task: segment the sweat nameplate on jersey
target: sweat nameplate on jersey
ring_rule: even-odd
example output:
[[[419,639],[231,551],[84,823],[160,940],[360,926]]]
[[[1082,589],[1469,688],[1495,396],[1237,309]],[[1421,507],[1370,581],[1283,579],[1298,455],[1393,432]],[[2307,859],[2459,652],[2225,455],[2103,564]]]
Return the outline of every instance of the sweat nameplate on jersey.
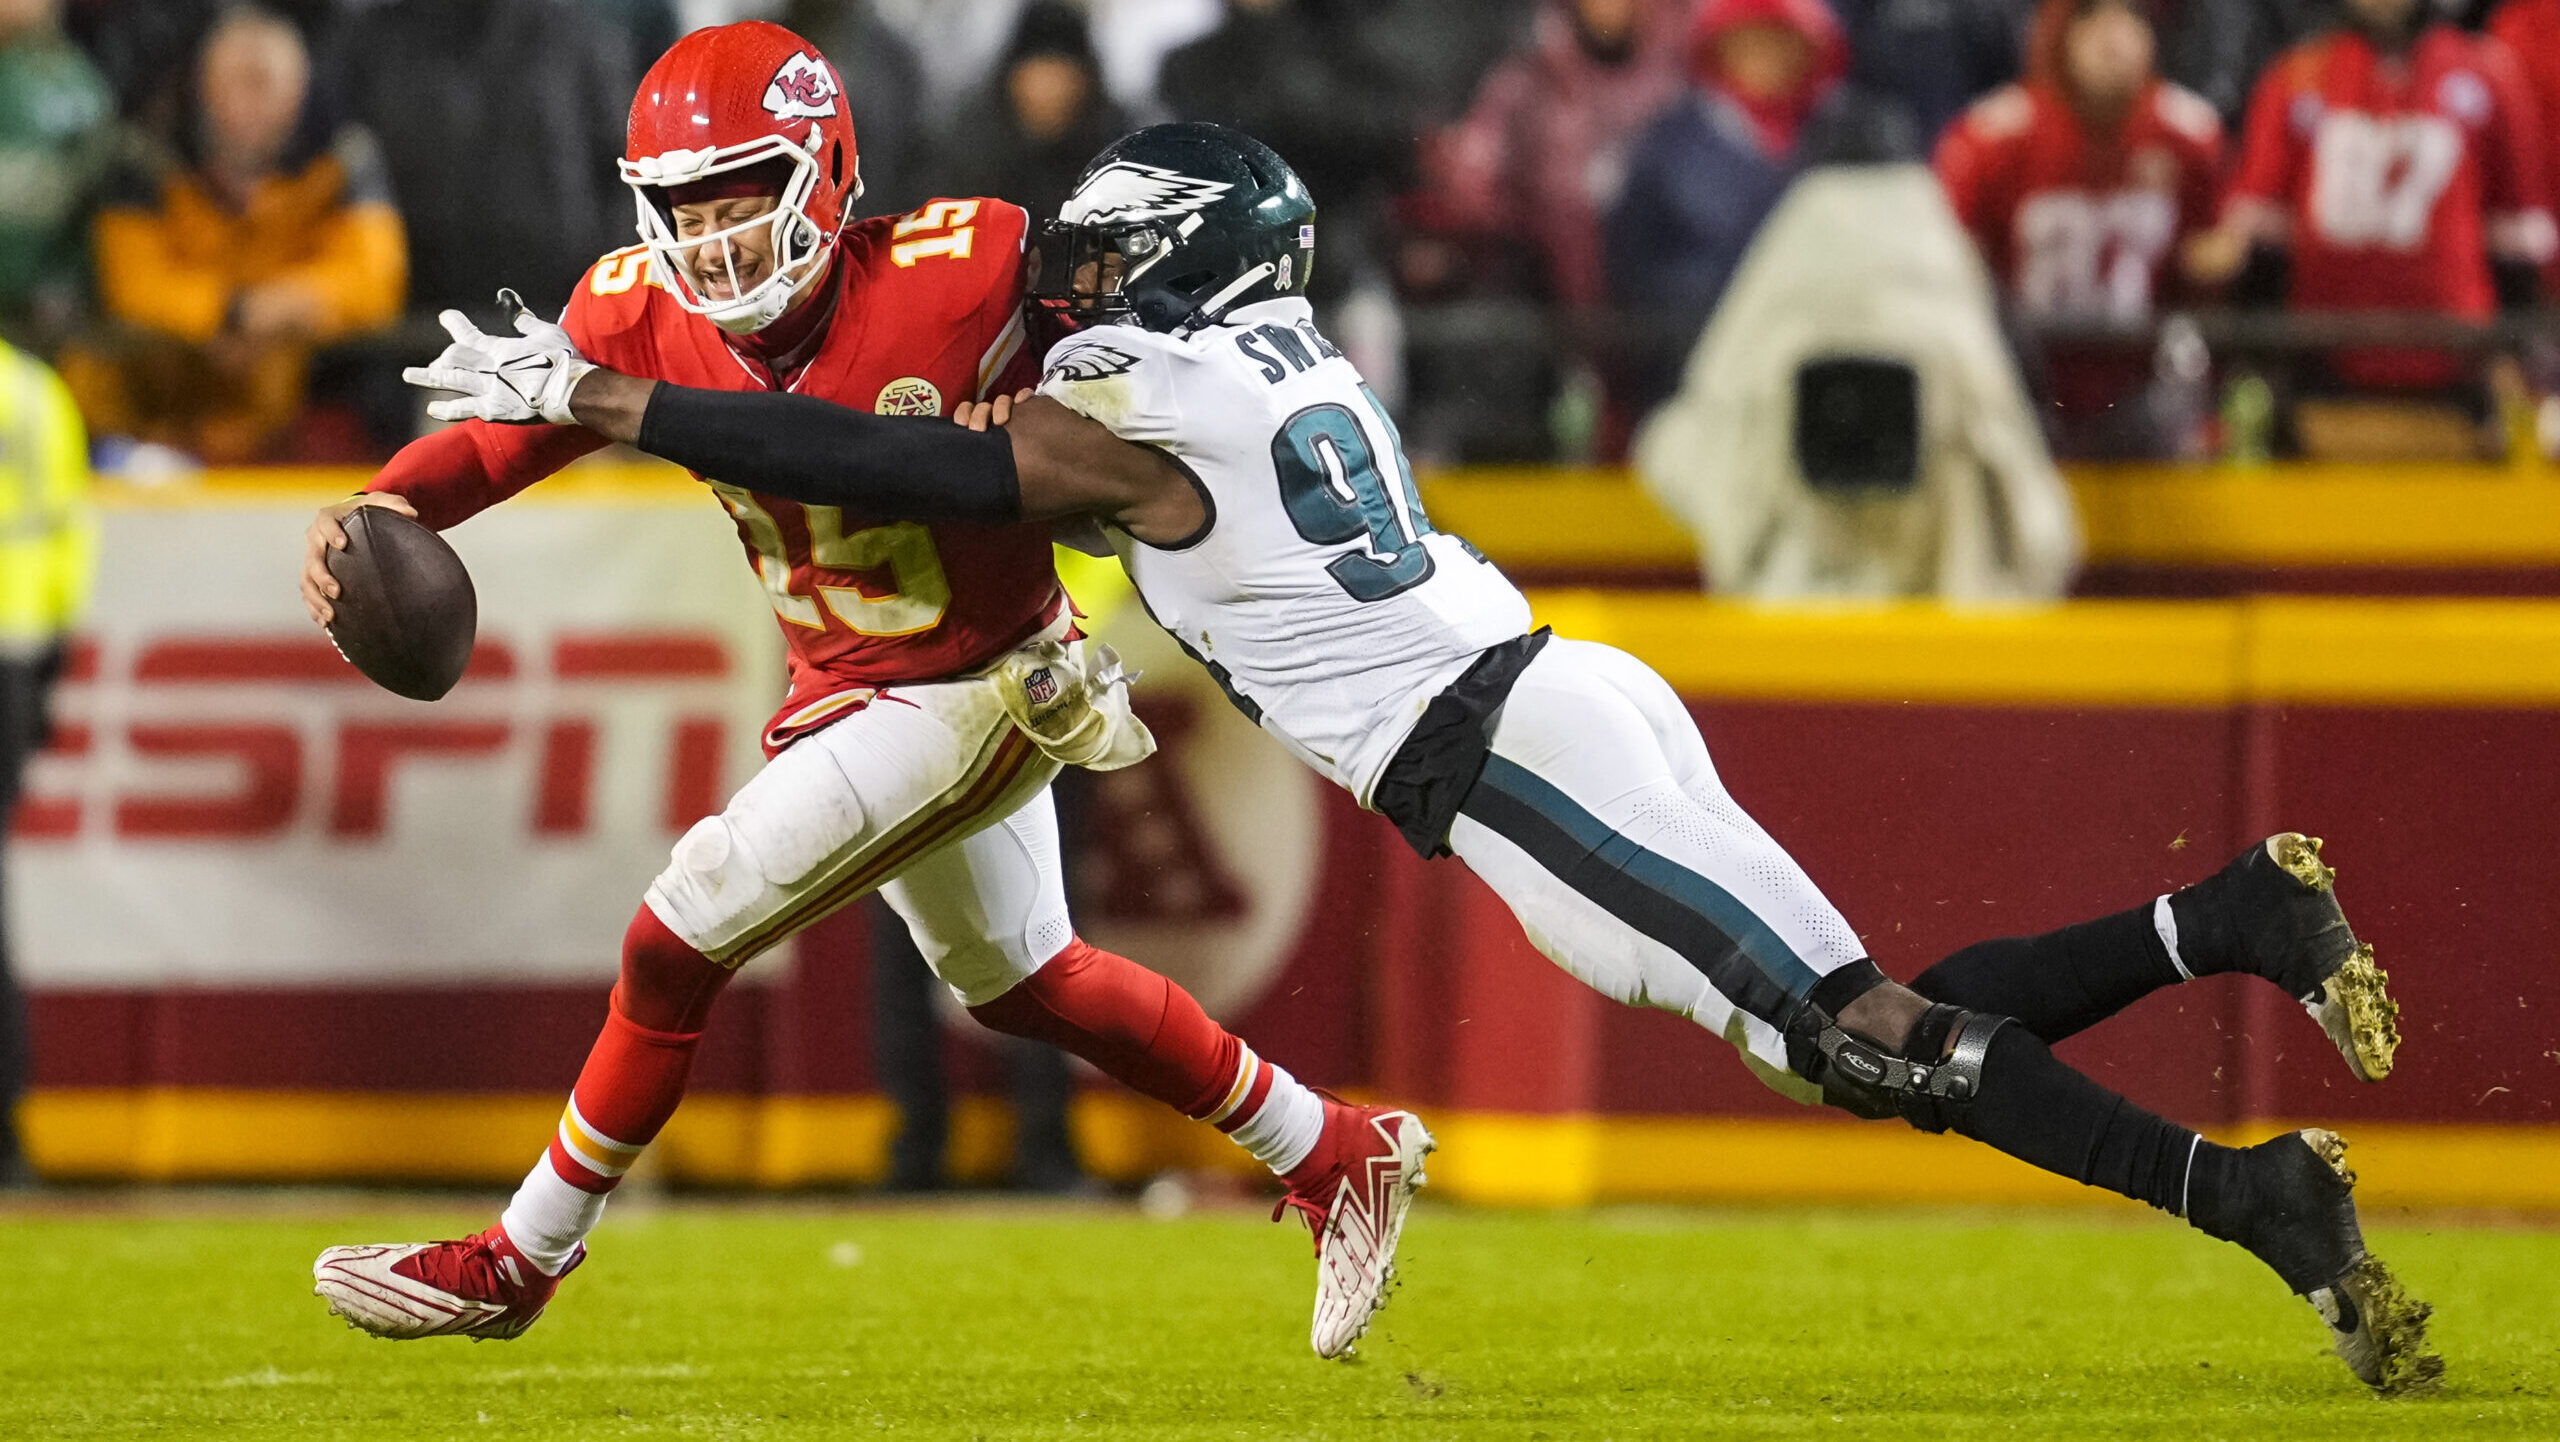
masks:
[[[1267,323],[1239,331],[1234,342],[1241,353],[1254,362],[1269,384],[1279,384],[1294,374],[1307,371],[1325,359],[1343,359],[1343,352],[1323,336],[1310,321],[1300,320],[1293,327]]]

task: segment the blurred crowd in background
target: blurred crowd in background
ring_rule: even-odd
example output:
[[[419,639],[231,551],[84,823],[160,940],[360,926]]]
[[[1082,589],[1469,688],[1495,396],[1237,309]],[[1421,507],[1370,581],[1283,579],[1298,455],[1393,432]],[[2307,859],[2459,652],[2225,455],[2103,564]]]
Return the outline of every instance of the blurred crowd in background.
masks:
[[[757,17],[792,25],[839,68],[859,135],[863,215],[901,214],[938,195],[995,195],[1051,216],[1090,156],[1127,128],[1164,119],[1224,120],[1261,137],[1297,166],[1320,204],[1323,244],[1311,295],[1424,464],[1628,462],[1658,503],[1697,536],[1704,581],[1722,592],[1999,599],[2064,595],[2081,553],[2073,499],[2055,460],[2479,459],[2560,452],[2560,248],[2560,0],[605,0],[0,0],[0,831],[25,758],[44,745],[46,704],[95,561],[82,451],[130,479],[167,479],[210,466],[376,462],[429,424],[400,371],[442,348],[441,309],[496,325],[501,286],[554,314],[596,257],[634,242],[634,199],[615,176],[630,99],[648,62],[691,27]],[[948,1115],[931,977],[893,924],[874,939],[878,1068],[902,1115],[891,1184],[941,1186]],[[1027,1048],[1006,1057],[1021,1121],[1013,1181],[1045,1191],[1082,1185],[1064,1120],[1072,1079],[1057,1053]],[[0,1099],[19,1081],[21,1019],[0,948]],[[15,1154],[0,1105],[0,1184]]]
[[[1404,433],[1423,462],[1616,460],[1681,379],[1700,335],[1751,266],[1764,223],[1809,171],[1928,166],[1989,268],[2003,334],[2046,439],[2065,457],[2488,452],[2531,443],[2534,397],[2559,388],[2534,313],[2559,275],[2549,206],[2560,132],[2560,0],[790,0],[0,0],[0,331],[61,371],[109,464],[138,455],[184,464],[371,460],[421,423],[396,371],[437,346],[436,310],[490,314],[501,285],[555,311],[587,263],[633,239],[632,201],[614,175],[628,101],[648,60],[690,26],[761,15],[799,28],[842,70],[859,133],[866,213],[898,213],[935,194],[993,194],[1052,213],[1087,157],[1119,131],[1160,118],[1225,119],[1268,140],[1305,174],[1325,217],[1317,297],[1337,337],[1409,417]],[[1899,282],[1889,253],[1830,283],[1883,293]],[[1892,396],[1850,384],[1835,404],[1862,416]],[[2285,321],[2383,316],[2341,331]]]

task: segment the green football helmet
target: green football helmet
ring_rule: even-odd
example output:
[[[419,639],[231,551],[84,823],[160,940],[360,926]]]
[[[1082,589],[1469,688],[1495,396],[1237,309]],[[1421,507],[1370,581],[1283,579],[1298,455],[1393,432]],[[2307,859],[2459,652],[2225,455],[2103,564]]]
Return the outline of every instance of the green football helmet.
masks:
[[[1218,323],[1232,308],[1304,292],[1315,260],[1315,205],[1303,182],[1271,148],[1237,130],[1210,123],[1184,122],[1147,127],[1115,140],[1089,163],[1057,218],[1042,227],[1033,296],[1045,309],[1077,323],[1128,316],[1150,331],[1185,332]]]

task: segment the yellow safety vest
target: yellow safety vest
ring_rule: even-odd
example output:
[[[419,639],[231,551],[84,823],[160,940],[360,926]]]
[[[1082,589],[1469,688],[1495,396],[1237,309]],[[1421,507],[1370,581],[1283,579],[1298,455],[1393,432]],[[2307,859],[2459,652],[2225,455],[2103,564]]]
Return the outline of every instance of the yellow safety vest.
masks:
[[[1092,557],[1062,544],[1053,548],[1057,574],[1085,618],[1082,629],[1106,640],[1117,626],[1128,624],[1122,610],[1137,594],[1117,557]]]
[[[63,383],[41,362],[0,341],[0,656],[28,653],[55,642],[76,623],[87,601],[95,569],[96,527],[88,496],[89,473],[84,425]]]

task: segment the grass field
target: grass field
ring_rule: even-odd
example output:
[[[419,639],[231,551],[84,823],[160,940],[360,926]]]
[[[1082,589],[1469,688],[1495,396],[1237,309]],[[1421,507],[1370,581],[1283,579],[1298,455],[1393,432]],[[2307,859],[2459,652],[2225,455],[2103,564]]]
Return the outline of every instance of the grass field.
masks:
[[[1238,1210],[1153,1221],[1127,1209],[690,1204],[622,1207],[541,1325],[513,1344],[384,1343],[346,1331],[309,1292],[309,1258],[327,1243],[444,1235],[485,1224],[486,1206],[321,1198],[258,1202],[180,1196],[87,1209],[40,1203],[0,1215],[0,1437],[271,1438],[974,1437],[997,1438],[1846,1438],[1869,1442],[1976,1437],[2391,1439],[2560,1437],[2560,1338],[2547,1325],[2560,1233],[2423,1223],[2378,1229],[2376,1245],[2437,1308],[2449,1385],[2432,1397],[2383,1404],[2367,1396],[2330,1356],[2311,1314],[2239,1251],[2134,1213],[1606,1211],[1559,1215],[1423,1210],[1406,1238],[1404,1287],[1352,1364],[1319,1363],[1306,1349],[1312,1271],[1302,1234]]]

